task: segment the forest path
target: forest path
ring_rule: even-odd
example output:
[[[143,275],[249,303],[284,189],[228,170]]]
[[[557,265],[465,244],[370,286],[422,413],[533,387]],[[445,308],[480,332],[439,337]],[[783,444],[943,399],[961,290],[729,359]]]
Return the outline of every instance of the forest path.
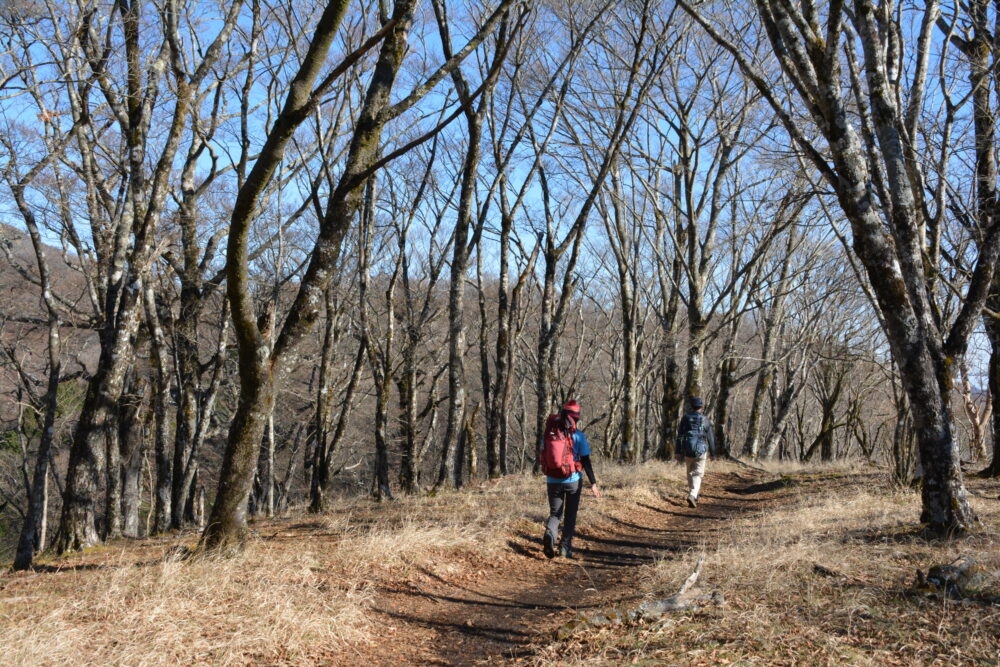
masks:
[[[384,633],[370,655],[354,657],[358,664],[501,664],[532,656],[536,648],[579,611],[634,606],[641,598],[638,566],[662,558],[675,558],[715,547],[732,518],[761,511],[790,493],[779,483],[761,481],[767,478],[749,470],[707,473],[697,509],[688,508],[683,491],[669,481],[650,491],[649,500],[619,499],[612,493],[597,500],[586,491],[582,500],[573,560],[544,558],[541,548],[541,523],[534,532],[521,531],[509,540],[509,552],[498,562],[465,569],[451,576],[425,570],[397,588],[383,591],[374,606],[383,619]],[[537,501],[544,506],[544,493],[540,491]]]

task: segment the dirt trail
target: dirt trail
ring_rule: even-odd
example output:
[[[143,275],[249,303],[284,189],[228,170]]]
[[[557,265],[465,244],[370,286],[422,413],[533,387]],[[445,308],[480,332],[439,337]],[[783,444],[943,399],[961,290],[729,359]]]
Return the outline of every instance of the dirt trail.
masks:
[[[371,664],[499,664],[532,655],[533,648],[580,610],[612,608],[638,600],[636,581],[639,571],[634,566],[704,547],[711,548],[725,529],[725,522],[738,515],[761,511],[766,504],[777,502],[788,492],[778,485],[765,483],[751,473],[708,473],[697,509],[690,509],[676,488],[658,489],[656,502],[636,504],[607,498],[598,500],[585,493],[578,524],[575,560],[545,558],[540,549],[540,534],[520,534],[510,541],[510,557],[499,567],[486,567],[470,576],[442,577],[428,571],[402,586],[384,593],[375,608],[384,618],[385,635],[364,662]]]

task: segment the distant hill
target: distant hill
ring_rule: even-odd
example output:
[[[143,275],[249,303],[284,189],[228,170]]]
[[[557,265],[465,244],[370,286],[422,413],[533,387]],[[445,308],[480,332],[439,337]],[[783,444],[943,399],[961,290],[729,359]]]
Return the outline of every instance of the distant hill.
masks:
[[[41,379],[46,374],[48,335],[46,322],[47,315],[38,285],[34,282],[39,274],[33,245],[28,232],[0,222],[0,243],[5,247],[0,253],[0,345],[3,351],[0,355],[0,426],[16,417],[16,402],[15,395],[18,379],[8,356],[12,353],[27,370]],[[88,313],[91,308],[86,292],[85,281],[80,272],[69,264],[75,257],[65,257],[60,248],[47,246],[46,253],[53,280],[53,290],[60,298],[76,305],[81,313]],[[96,332],[66,325],[61,332],[64,368],[67,373],[77,370],[81,362],[92,370],[99,354]]]

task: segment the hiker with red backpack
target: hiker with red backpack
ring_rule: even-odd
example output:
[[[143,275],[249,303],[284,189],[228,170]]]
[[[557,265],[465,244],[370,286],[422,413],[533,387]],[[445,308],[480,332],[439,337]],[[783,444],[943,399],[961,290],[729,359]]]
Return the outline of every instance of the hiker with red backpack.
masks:
[[[554,558],[558,554],[567,558],[573,558],[572,544],[582,488],[582,471],[586,473],[594,497],[601,496],[594,474],[590,458],[591,451],[588,439],[582,431],[577,429],[581,409],[578,401],[570,400],[563,407],[559,413],[548,417],[543,435],[540,459],[542,471],[546,474],[547,490],[550,512],[543,538],[543,551],[547,558]],[[562,541],[557,540],[562,514],[565,509],[565,520],[562,524]]]
[[[690,399],[691,411],[683,416],[679,425],[675,451],[675,456],[678,463],[686,463],[689,492],[686,503],[692,508],[696,507],[701,484],[705,471],[707,458],[715,458],[715,445],[712,425],[703,413],[704,403],[701,398],[693,397]]]

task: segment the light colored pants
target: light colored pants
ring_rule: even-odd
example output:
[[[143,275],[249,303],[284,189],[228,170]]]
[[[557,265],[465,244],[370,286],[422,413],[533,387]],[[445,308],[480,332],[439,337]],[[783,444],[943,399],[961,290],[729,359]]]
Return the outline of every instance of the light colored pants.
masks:
[[[702,480],[705,473],[708,454],[706,453],[699,457],[685,457],[688,484],[690,497],[697,499],[699,493]]]

